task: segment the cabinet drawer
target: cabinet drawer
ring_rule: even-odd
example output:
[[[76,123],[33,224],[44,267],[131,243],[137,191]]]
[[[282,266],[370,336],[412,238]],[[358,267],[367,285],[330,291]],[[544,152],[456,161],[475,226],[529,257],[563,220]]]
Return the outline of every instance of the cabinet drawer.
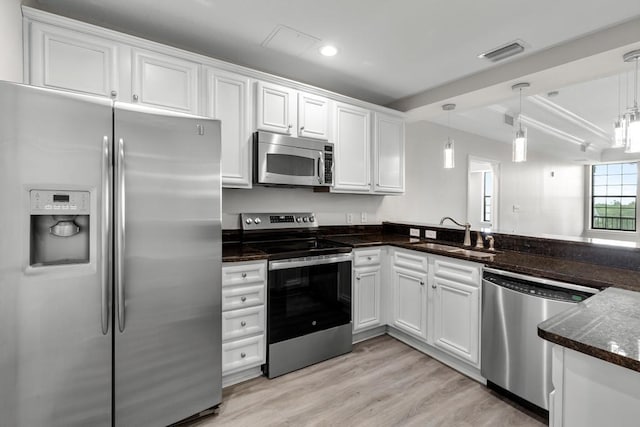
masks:
[[[426,255],[423,255],[418,252],[414,252],[398,250],[394,250],[393,263],[396,266],[402,267],[423,272],[428,272],[428,259]]]
[[[259,262],[257,263],[228,264],[223,266],[222,271],[222,286],[233,286],[242,284],[257,283],[264,282],[266,278],[265,272],[266,270],[266,262]]]
[[[231,311],[222,313],[222,339],[225,341],[264,332],[265,328],[265,312],[264,305]]]
[[[222,367],[223,375],[247,368],[260,365],[264,363],[265,347],[265,341],[264,334],[256,336],[237,340],[222,345]]]
[[[354,251],[354,266],[380,265],[381,259],[381,248],[375,249],[368,249],[358,250]]]
[[[225,311],[254,306],[264,304],[265,300],[265,287],[263,283],[259,285],[231,287],[227,287],[222,290],[222,310]]]
[[[481,268],[475,264],[460,262],[453,262],[440,259],[434,259],[434,276],[452,280],[456,282],[463,283],[478,287],[480,285],[481,275],[480,277]]]

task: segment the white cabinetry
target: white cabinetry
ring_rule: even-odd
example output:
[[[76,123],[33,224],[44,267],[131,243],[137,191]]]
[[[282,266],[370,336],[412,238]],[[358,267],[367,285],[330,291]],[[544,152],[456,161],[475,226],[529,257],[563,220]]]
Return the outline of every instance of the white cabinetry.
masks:
[[[403,193],[405,188],[404,163],[405,163],[404,146],[405,141],[404,126],[404,120],[396,117],[381,113],[376,112],[374,115],[374,132],[373,159],[374,193]]]
[[[371,143],[370,132],[370,111],[362,108],[336,101],[334,115],[334,128],[335,162],[334,185],[331,191],[340,192],[369,193],[371,187],[370,180],[370,147]]]
[[[392,312],[392,325],[401,330],[424,340],[427,338],[427,284],[428,262],[427,256],[423,255],[418,252],[393,249],[392,276],[391,280],[393,305]]]
[[[131,102],[154,107],[165,108],[183,112],[195,114],[199,114],[199,64],[191,61],[151,51],[132,48],[132,89]]]
[[[480,305],[481,265],[449,258],[433,257],[432,273],[430,291],[431,296],[433,317],[430,323],[430,341],[437,347],[479,368],[480,324]]]
[[[118,84],[117,62],[118,58],[118,44],[107,39],[33,21],[29,26],[28,38],[29,42],[29,50],[25,49],[25,55],[28,55],[29,63],[25,82],[33,85],[57,89],[62,89],[89,94],[116,98],[119,89]]]
[[[256,368],[265,363],[266,352],[265,341],[266,306],[265,301],[266,279],[266,261],[252,262],[224,263],[222,269],[222,370],[223,376],[236,375],[249,369]]]
[[[213,68],[208,66],[205,71],[206,94],[206,115],[221,120],[221,160],[222,182],[225,187],[251,188],[251,100],[250,79],[245,76]]]
[[[357,249],[353,251],[354,260],[353,301],[353,331],[354,333],[383,325],[381,314],[381,248],[374,248],[372,249]]]
[[[256,129],[296,136],[327,140],[329,135],[329,127],[328,110],[329,100],[323,97],[302,92],[283,86],[259,81],[256,85]]]

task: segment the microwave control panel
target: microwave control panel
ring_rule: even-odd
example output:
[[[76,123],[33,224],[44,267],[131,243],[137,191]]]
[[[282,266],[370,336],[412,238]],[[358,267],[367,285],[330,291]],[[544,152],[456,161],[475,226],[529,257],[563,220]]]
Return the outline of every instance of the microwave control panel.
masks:
[[[333,145],[325,145],[324,154],[324,161],[325,159],[324,168],[324,180],[325,184],[333,184]]]
[[[30,211],[31,215],[85,215],[90,214],[90,192],[86,191],[48,190],[37,190],[35,189],[30,191]]]

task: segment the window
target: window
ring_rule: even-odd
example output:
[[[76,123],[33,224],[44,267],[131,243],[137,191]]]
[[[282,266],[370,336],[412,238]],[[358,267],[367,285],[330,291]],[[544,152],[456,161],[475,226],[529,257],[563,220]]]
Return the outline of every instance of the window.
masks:
[[[636,163],[619,163],[615,164],[592,165],[592,229],[630,231],[636,231],[636,207],[638,172]]]
[[[483,174],[483,188],[482,211],[482,222],[491,222],[492,214],[492,205],[493,173],[490,171],[484,171]]]

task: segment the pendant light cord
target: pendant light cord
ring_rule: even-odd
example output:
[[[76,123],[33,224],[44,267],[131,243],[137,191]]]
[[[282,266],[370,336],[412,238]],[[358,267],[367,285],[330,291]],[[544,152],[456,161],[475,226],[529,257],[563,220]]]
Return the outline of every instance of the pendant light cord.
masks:
[[[635,60],[635,73],[634,92],[634,109],[638,110],[638,104],[637,100],[638,88],[637,89],[638,83],[638,57],[636,57]]]
[[[519,130],[522,131],[522,121],[521,117],[522,113],[522,88],[520,88],[519,91],[519,113],[518,117],[519,125]]]

